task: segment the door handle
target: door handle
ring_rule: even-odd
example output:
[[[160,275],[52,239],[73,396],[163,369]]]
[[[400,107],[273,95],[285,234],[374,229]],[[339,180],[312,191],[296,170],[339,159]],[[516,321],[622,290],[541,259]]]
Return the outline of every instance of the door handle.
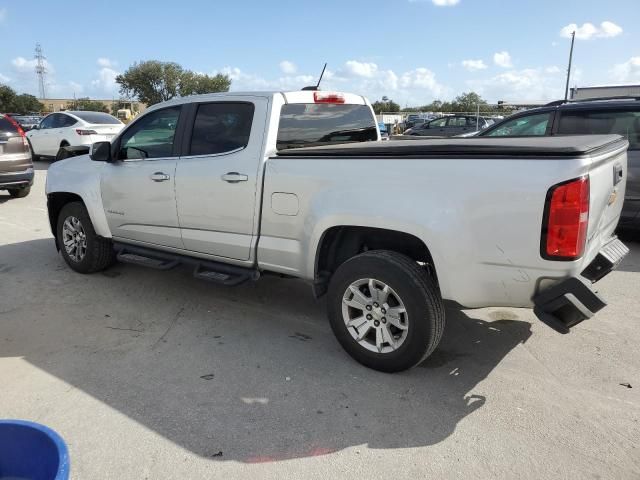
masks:
[[[161,182],[166,181],[170,179],[169,175],[163,172],[154,172],[150,177],[150,179],[156,182]]]
[[[228,172],[228,173],[221,176],[222,180],[223,180],[229,183],[237,183],[241,182],[246,181],[248,180],[248,176],[243,174],[239,174],[238,172]]]

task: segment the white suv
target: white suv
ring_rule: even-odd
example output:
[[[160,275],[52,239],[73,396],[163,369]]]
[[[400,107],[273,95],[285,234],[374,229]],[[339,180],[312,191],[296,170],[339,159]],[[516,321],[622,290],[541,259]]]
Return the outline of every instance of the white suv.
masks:
[[[124,125],[120,120],[106,113],[89,111],[68,111],[50,114],[43,119],[38,126],[28,132],[27,137],[32,151],[33,159],[37,161],[40,157],[59,158],[67,158],[69,151],[64,147],[81,147],[74,153],[88,153],[89,148],[93,143],[101,141],[109,141],[123,129]]]

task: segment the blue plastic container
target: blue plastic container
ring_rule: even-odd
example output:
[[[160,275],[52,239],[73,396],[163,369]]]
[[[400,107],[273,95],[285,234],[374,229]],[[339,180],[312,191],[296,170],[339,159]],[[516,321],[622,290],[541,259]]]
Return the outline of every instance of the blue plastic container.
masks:
[[[15,480],[67,480],[69,476],[69,461],[68,450],[63,440],[56,432],[45,426],[31,422],[19,420],[0,420],[0,480],[10,479]]]

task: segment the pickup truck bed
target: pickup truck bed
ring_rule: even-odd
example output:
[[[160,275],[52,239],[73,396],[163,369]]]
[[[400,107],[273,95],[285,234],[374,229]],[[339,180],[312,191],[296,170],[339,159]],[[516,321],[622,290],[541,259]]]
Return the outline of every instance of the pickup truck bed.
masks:
[[[382,157],[401,158],[418,158],[423,159],[447,157],[462,158],[504,158],[508,159],[521,158],[555,158],[562,157],[573,158],[597,154],[612,149],[618,148],[625,142],[619,135],[584,135],[578,136],[531,137],[508,138],[490,137],[476,138],[478,137],[422,140],[400,140],[392,142],[349,143],[345,144],[289,149],[278,152],[276,157],[321,157],[376,158]]]

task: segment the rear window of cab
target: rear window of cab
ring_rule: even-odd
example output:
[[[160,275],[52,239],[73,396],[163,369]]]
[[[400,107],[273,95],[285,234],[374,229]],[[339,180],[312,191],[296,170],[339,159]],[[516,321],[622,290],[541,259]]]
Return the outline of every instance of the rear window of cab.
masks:
[[[375,119],[369,106],[365,105],[333,104],[312,103],[314,104],[284,104],[281,110],[277,141],[277,149],[282,150],[292,148],[357,142],[374,141],[378,140],[378,132]]]

